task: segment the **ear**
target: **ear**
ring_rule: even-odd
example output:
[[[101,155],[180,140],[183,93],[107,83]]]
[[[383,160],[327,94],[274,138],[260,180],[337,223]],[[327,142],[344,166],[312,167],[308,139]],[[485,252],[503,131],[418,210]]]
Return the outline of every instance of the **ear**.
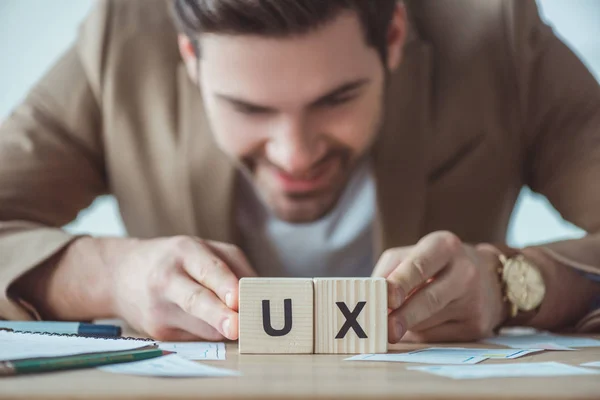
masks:
[[[404,45],[406,41],[408,26],[408,21],[406,9],[404,4],[399,3],[397,6],[388,31],[387,42],[387,52],[388,56],[387,63],[388,69],[392,71],[396,70],[401,63]]]
[[[193,82],[198,83],[198,58],[196,54],[196,49],[194,45],[188,36],[184,34],[178,34],[178,43],[179,51],[184,62],[188,73]]]

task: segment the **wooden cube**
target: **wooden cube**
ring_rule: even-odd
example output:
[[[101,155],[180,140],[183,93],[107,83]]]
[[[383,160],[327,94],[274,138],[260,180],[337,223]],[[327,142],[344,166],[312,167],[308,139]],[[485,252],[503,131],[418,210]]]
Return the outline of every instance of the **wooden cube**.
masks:
[[[351,278],[341,279],[315,278],[314,282],[315,298],[315,353],[387,353],[387,285],[384,278]]]
[[[240,295],[239,300],[239,354],[262,353],[296,354],[305,353],[314,353],[314,328],[313,306],[314,292],[312,279],[292,278],[242,278],[239,284]]]

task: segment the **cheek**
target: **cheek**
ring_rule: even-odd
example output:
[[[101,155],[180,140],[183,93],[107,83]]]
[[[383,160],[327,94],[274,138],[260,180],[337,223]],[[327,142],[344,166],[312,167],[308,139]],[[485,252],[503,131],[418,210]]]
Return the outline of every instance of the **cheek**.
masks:
[[[372,142],[376,135],[380,120],[381,108],[380,102],[370,98],[365,98],[353,103],[339,108],[322,116],[322,131],[327,133],[332,137],[333,141],[342,145],[352,150],[354,154],[363,154]]]
[[[258,124],[251,121],[226,107],[211,101],[206,101],[205,106],[213,136],[219,148],[227,154],[235,158],[240,158],[255,152],[261,146],[263,141],[260,134],[261,128]]]

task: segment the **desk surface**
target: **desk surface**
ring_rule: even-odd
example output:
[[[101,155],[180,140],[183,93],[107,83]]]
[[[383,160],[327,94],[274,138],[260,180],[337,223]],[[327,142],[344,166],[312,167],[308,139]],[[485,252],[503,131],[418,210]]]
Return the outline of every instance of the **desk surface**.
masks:
[[[205,363],[241,371],[244,376],[233,378],[219,378],[167,379],[116,375],[96,370],[82,370],[34,376],[25,376],[0,379],[0,399],[137,399],[228,399],[274,398],[283,399],[307,397],[316,398],[366,398],[439,399],[596,399],[600,399],[600,376],[585,376],[550,378],[529,378],[465,380],[457,381],[420,372],[406,370],[406,363],[360,362],[343,362],[343,355],[238,355],[237,343],[227,344],[227,360]],[[600,347],[576,351],[544,352],[509,361],[485,361],[485,363],[558,361],[574,365],[592,361],[600,361]],[[409,350],[431,346],[405,344],[392,346],[389,350]]]

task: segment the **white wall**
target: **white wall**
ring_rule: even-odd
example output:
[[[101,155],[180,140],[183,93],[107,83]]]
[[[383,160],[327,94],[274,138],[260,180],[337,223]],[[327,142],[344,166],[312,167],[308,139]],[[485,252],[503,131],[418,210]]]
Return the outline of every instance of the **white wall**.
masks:
[[[29,88],[44,72],[60,53],[66,49],[75,36],[78,25],[92,4],[92,0],[0,0],[0,96],[0,119],[8,114],[13,107],[21,100]],[[555,27],[559,33],[583,59],[599,78],[600,75],[600,1],[596,0],[539,0],[544,15]],[[559,215],[549,205],[545,198],[524,190],[514,213],[509,232],[508,243],[519,246],[554,239],[582,236],[582,231],[561,220]],[[82,212],[77,220],[66,228],[73,232],[88,232],[98,235],[124,235],[125,231],[119,217],[117,205],[112,197],[107,196],[98,199],[91,208]]]
[[[0,0],[0,84],[0,120],[10,113],[11,109],[21,100],[31,86],[37,81],[60,54],[65,51],[75,38],[78,26],[93,4],[93,0]],[[66,228],[73,232],[88,232],[99,235],[124,235],[125,231],[118,213],[117,204],[112,196],[105,196],[96,200],[92,207],[87,210],[82,211],[78,219]]]

